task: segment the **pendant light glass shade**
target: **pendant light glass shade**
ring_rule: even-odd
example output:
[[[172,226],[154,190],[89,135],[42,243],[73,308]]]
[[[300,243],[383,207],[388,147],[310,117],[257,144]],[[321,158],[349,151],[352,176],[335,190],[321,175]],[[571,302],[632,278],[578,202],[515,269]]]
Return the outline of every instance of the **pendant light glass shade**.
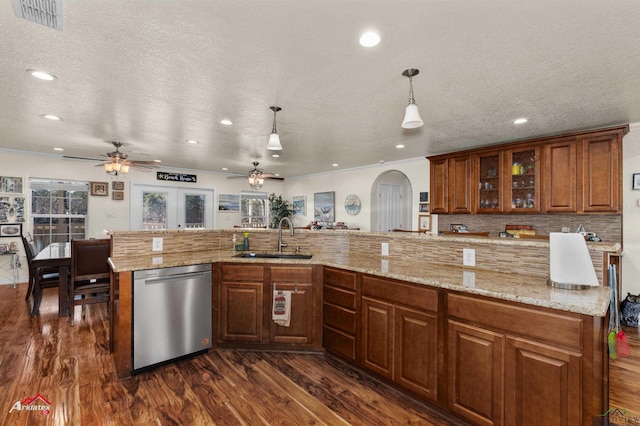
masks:
[[[419,114],[418,107],[415,103],[413,92],[412,77],[419,73],[419,69],[407,69],[401,75],[408,77],[410,82],[410,88],[409,103],[406,108],[404,118],[401,126],[406,129],[412,129],[416,128],[421,127],[424,123]]]
[[[282,145],[281,145],[279,136],[276,129],[276,113],[282,109],[276,106],[271,106],[270,108],[274,113],[273,126],[271,135],[270,135],[267,147],[268,150],[282,150]]]
[[[269,139],[267,147],[268,150],[282,150],[282,144],[281,146],[279,135],[276,133],[271,133]]]
[[[419,114],[418,106],[414,103],[410,103],[406,108],[404,118],[402,123],[402,127],[406,129],[411,129],[421,127],[424,123]]]

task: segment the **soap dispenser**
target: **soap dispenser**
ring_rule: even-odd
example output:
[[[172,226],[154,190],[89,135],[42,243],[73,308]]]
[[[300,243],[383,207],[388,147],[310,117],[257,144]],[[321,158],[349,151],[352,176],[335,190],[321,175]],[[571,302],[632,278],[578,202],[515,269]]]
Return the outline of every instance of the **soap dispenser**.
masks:
[[[243,247],[244,251],[249,251],[249,232],[245,232],[244,235],[244,243]]]
[[[233,246],[232,244],[232,250],[234,251],[236,250],[237,240],[237,236],[234,232],[233,236],[232,241]]]

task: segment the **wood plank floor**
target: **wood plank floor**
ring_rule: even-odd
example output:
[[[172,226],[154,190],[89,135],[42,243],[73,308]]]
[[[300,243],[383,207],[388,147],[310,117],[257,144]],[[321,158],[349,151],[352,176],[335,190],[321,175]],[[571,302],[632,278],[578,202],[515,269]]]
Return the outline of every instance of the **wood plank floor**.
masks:
[[[610,407],[614,408],[624,408],[632,413],[636,416],[640,416],[640,328],[636,327],[632,328],[622,326],[623,331],[627,337],[630,344],[630,355],[622,359],[610,360],[609,364],[610,372],[610,381],[609,385],[610,393]]]
[[[108,323],[103,305],[86,305],[82,319],[80,308],[76,308],[75,317],[76,325],[71,328],[69,319],[57,317],[57,294],[55,289],[45,290],[39,317],[30,318],[24,296],[27,286],[21,283],[16,290],[7,285],[0,286],[0,425],[241,425],[458,425],[463,423],[442,412],[418,402],[330,357],[319,354],[291,354],[263,352],[218,350],[172,364],[123,380],[117,380],[108,348]],[[41,395],[50,405],[50,414],[15,409],[16,402]]]

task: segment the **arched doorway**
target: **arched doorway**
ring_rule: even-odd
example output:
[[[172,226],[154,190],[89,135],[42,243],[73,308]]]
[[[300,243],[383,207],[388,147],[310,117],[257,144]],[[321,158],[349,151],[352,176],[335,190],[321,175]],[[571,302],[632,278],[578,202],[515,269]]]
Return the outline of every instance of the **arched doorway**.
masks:
[[[391,170],[383,173],[377,177],[372,186],[371,192],[372,208],[372,215],[371,219],[372,231],[377,232],[389,232],[395,229],[412,230],[412,216],[411,212],[412,200],[412,191],[411,182],[404,173],[396,170]]]

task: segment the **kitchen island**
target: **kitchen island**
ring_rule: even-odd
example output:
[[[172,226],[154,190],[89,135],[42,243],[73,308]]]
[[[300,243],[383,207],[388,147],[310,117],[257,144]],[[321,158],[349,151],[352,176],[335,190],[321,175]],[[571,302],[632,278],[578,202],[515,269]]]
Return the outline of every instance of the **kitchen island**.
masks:
[[[119,376],[130,375],[131,331],[131,271],[210,262],[219,270],[225,265],[267,271],[279,265],[281,271],[312,267],[314,299],[316,312],[312,329],[321,330],[321,346],[312,341],[313,348],[326,350],[419,397],[479,424],[511,423],[535,414],[538,420],[560,416],[561,424],[588,424],[608,404],[605,322],[610,293],[606,285],[583,291],[558,290],[547,286],[544,266],[548,259],[548,242],[538,241],[515,241],[365,233],[335,231],[331,237],[311,231],[297,233],[289,246],[299,245],[304,252],[314,253],[310,260],[237,258],[226,246],[233,231],[211,230],[203,231],[113,232],[114,255],[111,259],[114,276],[112,308],[112,347]],[[589,245],[600,280],[609,255],[619,252],[618,245]],[[251,343],[225,339],[224,329],[217,338],[218,345],[233,347],[272,347],[274,340],[266,334]],[[252,232],[252,247],[269,252],[278,237],[274,231]],[[220,274],[214,276],[214,329],[221,330]],[[475,247],[478,268],[459,267],[462,248]],[[165,238],[163,253],[149,253],[151,236]],[[264,322],[269,322],[269,297],[258,297]],[[389,243],[391,256],[378,255],[381,242]],[[268,294],[267,279],[257,291]]]

